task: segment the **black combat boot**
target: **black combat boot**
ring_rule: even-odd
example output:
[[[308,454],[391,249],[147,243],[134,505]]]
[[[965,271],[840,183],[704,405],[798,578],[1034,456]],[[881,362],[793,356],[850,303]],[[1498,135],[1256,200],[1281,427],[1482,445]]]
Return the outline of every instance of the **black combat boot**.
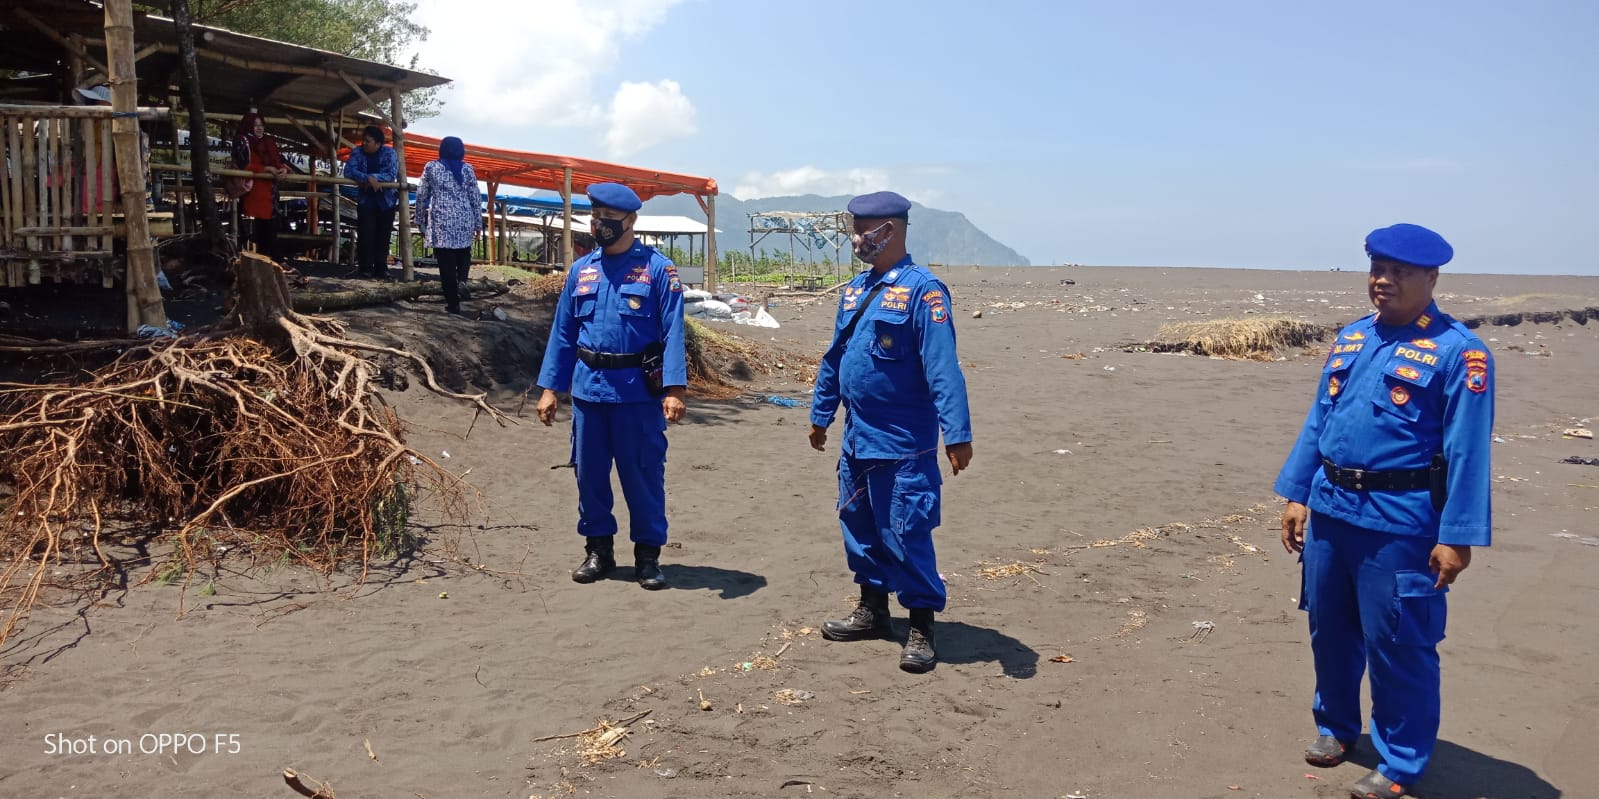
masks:
[[[902,670],[913,673],[925,673],[933,669],[937,661],[934,645],[934,610],[925,608],[915,608],[910,610],[910,622],[908,638],[901,655],[900,666]]]
[[[635,577],[641,587],[650,590],[660,590],[668,587],[668,581],[659,563],[661,550],[659,546],[635,543]]]
[[[825,638],[836,641],[850,641],[889,637],[891,633],[889,619],[888,594],[862,584],[860,591],[861,595],[857,606],[849,616],[840,620],[825,620],[822,625],[822,633]]]
[[[614,555],[614,536],[591,536],[585,538],[585,548],[586,556],[582,564],[572,572],[572,579],[579,583],[592,583],[610,573],[616,566]]]

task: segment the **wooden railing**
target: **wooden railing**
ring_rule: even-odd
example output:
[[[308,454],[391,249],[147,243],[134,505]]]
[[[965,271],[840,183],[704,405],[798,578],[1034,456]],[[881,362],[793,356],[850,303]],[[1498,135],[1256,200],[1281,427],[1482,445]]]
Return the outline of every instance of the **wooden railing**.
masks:
[[[51,279],[79,282],[88,278],[87,272],[94,271],[108,288],[122,276],[122,270],[112,264],[113,242],[117,235],[116,216],[120,209],[110,107],[0,105],[0,267],[0,286],[20,286],[42,283],[48,268]],[[138,109],[139,119],[164,119],[168,109]]]

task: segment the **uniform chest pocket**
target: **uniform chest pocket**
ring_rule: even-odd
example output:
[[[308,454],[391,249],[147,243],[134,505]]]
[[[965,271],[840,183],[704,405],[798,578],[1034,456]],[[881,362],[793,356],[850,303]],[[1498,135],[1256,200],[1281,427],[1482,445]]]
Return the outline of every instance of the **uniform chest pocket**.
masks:
[[[1323,368],[1325,388],[1318,400],[1324,403],[1333,403],[1347,389],[1348,375],[1354,358],[1334,355]]]
[[[592,318],[597,304],[597,295],[591,292],[587,293],[580,293],[573,297],[572,306],[572,313],[574,317],[582,319]]]
[[[1416,422],[1421,416],[1421,406],[1427,387],[1434,378],[1434,373],[1431,369],[1410,363],[1403,359],[1395,358],[1384,368],[1383,383],[1384,392],[1370,397],[1373,404],[1381,411],[1389,413],[1407,422]]]
[[[653,312],[653,307],[650,301],[651,285],[644,283],[628,283],[620,286],[618,295],[619,311],[623,316],[650,316]]]
[[[885,312],[873,320],[873,338],[869,351],[874,358],[891,361],[901,360],[909,358],[915,347],[908,312]]]

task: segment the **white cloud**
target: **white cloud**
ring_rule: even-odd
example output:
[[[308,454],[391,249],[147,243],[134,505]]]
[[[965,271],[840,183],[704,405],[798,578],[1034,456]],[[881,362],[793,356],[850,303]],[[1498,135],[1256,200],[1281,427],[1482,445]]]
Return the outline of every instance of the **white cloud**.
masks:
[[[857,168],[830,171],[807,165],[791,169],[768,173],[751,172],[746,174],[731,192],[733,196],[746,200],[767,197],[812,194],[825,196],[852,195],[884,190],[894,190],[923,205],[929,205],[943,195],[937,190],[898,186],[889,170],[881,168]],[[931,174],[925,166],[909,170],[916,174]]]
[[[613,97],[609,115],[610,128],[605,138],[612,157],[624,157],[666,140],[691,136],[696,132],[696,112],[688,98],[682,94],[679,84],[671,79],[654,83],[624,82]]]
[[[428,40],[420,47],[420,63],[454,81],[445,91],[444,118],[454,123],[512,126],[598,126],[608,118],[595,86],[596,76],[616,69],[627,44],[661,23],[670,9],[682,0],[547,0],[535,3],[505,3],[498,0],[419,0],[415,20],[431,29]]]

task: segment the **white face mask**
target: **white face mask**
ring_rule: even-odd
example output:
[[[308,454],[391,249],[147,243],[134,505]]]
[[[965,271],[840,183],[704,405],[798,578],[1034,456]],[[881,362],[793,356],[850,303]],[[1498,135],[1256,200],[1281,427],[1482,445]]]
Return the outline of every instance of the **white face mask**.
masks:
[[[866,263],[871,263],[885,250],[889,236],[885,235],[880,239],[873,240],[878,234],[891,225],[892,221],[886,221],[867,233],[856,233],[851,235],[852,249],[857,258]]]

